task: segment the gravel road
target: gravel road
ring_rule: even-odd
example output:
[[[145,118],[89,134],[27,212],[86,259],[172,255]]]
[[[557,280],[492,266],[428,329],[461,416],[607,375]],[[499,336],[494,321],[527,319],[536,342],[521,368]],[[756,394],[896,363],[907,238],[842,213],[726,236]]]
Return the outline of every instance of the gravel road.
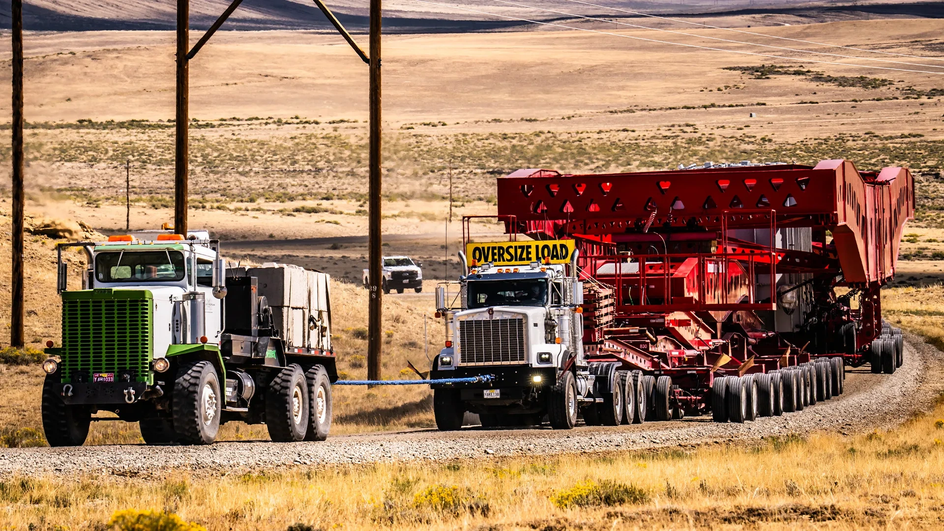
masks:
[[[70,474],[80,472],[128,475],[149,474],[168,468],[215,472],[235,467],[245,469],[284,465],[339,464],[420,460],[440,460],[502,456],[597,452],[628,449],[686,446],[733,440],[754,440],[773,435],[800,434],[821,430],[847,434],[898,425],[917,411],[930,407],[934,399],[944,388],[944,354],[915,336],[906,335],[906,351],[904,365],[893,375],[871,374],[868,368],[848,369],[844,395],[798,412],[742,424],[716,424],[706,417],[619,427],[580,427],[571,431],[557,431],[546,428],[508,430],[464,429],[459,432],[445,433],[430,430],[330,437],[328,441],[317,443],[226,442],[204,447],[151,447],[135,445],[57,449],[46,448],[0,449],[0,477],[15,474]]]

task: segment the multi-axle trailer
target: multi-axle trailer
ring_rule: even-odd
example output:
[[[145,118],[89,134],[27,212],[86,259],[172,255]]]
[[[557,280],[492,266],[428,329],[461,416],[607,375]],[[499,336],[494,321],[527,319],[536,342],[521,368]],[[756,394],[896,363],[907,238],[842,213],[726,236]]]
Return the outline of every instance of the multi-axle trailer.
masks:
[[[462,309],[440,304],[451,340],[434,364],[434,376],[494,373],[497,378],[481,385],[437,386],[437,419],[442,427],[455,427],[446,411],[477,411],[488,424],[521,424],[521,417],[535,419],[546,413],[557,428],[572,426],[559,415],[580,409],[587,422],[608,424],[711,413],[716,421],[741,421],[794,411],[842,392],[845,367],[870,363],[873,372],[893,373],[903,360],[901,332],[882,323],[879,289],[893,277],[903,226],[914,214],[913,176],[904,168],[886,168],[879,173],[859,172],[851,162],[833,159],[811,167],[792,165],[757,165],[656,172],[572,176],[548,170],[521,170],[498,180],[498,216],[513,241],[520,234],[539,241],[565,242],[574,249],[567,264],[535,251],[537,260],[525,267],[518,250],[491,252],[475,242],[466,242],[468,274],[462,281]],[[522,275],[544,278],[550,293],[540,304],[520,298],[505,304],[510,293],[483,283],[524,285]],[[543,316],[514,315],[516,306],[545,305]],[[501,296],[504,306],[483,302],[493,293]],[[530,319],[543,340],[533,341]],[[541,366],[541,355],[554,370]]]

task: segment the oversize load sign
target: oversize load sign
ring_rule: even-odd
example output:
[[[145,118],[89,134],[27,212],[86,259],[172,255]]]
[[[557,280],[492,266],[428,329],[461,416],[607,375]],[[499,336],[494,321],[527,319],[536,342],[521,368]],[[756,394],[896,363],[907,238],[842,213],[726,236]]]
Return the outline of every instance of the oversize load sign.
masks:
[[[546,241],[500,242],[467,243],[466,255],[471,264],[480,265],[487,263],[491,263],[497,266],[526,265],[535,262],[544,263],[547,258],[551,264],[565,264],[570,262],[575,249],[574,240],[550,240]]]

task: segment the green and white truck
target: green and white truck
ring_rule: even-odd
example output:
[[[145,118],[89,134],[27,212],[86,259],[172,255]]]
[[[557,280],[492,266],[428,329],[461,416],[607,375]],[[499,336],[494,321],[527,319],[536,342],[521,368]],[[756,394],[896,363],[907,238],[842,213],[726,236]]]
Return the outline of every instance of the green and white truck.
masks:
[[[47,341],[42,408],[43,427],[50,446],[76,446],[85,443],[91,422],[105,417],[98,412],[113,412],[120,420],[140,423],[141,436],[147,444],[208,444],[215,441],[221,424],[230,421],[265,423],[273,441],[325,440],[331,425],[331,384],[338,379],[331,339],[329,276],[296,266],[270,263],[259,267],[226,267],[219,245],[206,231],[191,232],[187,238],[167,231],[146,231],[109,237],[109,242],[59,244],[57,288],[62,299],[62,336],[59,346]],[[68,290],[68,271],[62,252],[71,246],[84,248],[89,266],[83,273],[82,289]]]

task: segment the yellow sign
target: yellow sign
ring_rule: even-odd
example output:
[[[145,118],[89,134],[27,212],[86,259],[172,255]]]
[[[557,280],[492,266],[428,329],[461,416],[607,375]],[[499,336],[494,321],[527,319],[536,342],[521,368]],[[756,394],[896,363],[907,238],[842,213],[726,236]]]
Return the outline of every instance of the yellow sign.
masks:
[[[535,262],[557,264],[565,264],[570,262],[574,253],[575,245],[574,240],[549,240],[547,241],[498,242],[468,243],[466,247],[466,255],[470,265],[481,265],[489,262],[496,266],[525,265]]]

